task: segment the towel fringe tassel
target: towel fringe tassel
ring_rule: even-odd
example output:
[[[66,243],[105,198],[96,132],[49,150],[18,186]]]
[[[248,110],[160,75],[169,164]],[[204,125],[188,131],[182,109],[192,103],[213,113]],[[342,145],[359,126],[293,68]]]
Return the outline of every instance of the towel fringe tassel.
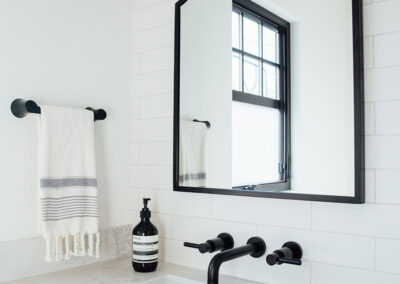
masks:
[[[68,234],[61,236],[49,236],[45,237],[46,247],[46,254],[44,259],[46,262],[59,261],[63,259],[68,260],[73,256],[89,256],[99,258],[100,256],[100,233],[92,233],[85,232],[72,235]],[[70,245],[72,240],[72,246]]]
[[[68,234],[66,234],[64,238],[65,246],[65,260],[69,260],[71,258],[70,241],[69,239],[70,235]]]
[[[46,252],[45,259],[43,259],[47,262],[51,262],[52,261],[51,250],[51,237],[47,237],[45,238],[46,242]]]
[[[85,233],[80,233],[79,236],[80,243],[79,256],[84,256],[88,255],[86,253],[86,246],[85,237]]]
[[[73,254],[74,256],[78,256],[78,235],[76,234],[74,235],[73,236]]]
[[[55,261],[59,261],[61,260],[60,257],[60,243],[59,241],[60,237],[55,237]]]
[[[100,233],[96,233],[96,258],[100,258]]]
[[[93,244],[94,238],[94,234],[88,234],[88,255],[92,257],[93,257],[94,249]]]

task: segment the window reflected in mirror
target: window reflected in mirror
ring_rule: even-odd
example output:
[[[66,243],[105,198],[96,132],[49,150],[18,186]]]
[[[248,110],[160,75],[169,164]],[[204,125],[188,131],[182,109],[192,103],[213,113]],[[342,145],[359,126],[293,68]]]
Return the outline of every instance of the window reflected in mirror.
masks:
[[[289,39],[284,35],[288,32],[289,24],[281,25],[272,17],[258,15],[250,12],[239,5],[233,5],[232,18],[232,136],[232,188],[261,189],[266,189],[277,184],[282,183],[280,190],[289,189],[287,172],[289,168],[287,153],[289,140],[285,132],[287,131],[288,111],[286,107],[289,100],[289,95],[284,85],[287,78],[285,71],[289,69],[289,62],[286,58],[286,52],[284,47],[289,45]],[[262,131],[254,125],[264,125]]]

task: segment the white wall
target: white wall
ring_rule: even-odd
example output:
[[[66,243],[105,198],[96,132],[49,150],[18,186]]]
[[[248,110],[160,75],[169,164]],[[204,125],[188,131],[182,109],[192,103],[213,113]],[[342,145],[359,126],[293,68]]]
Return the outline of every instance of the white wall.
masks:
[[[352,1],[347,0],[305,0],[301,1],[283,0],[257,0],[258,3],[287,20],[291,23],[291,163],[291,193],[301,193],[348,196],[354,196],[354,126],[354,122],[353,70]]]
[[[400,126],[400,95],[399,91],[400,61],[400,21],[398,17],[400,2],[396,0],[366,1],[364,8],[366,77],[366,165],[367,205],[354,205],[226,196],[173,192],[172,185],[173,24],[173,0],[134,0],[133,66],[135,71],[133,81],[131,129],[130,187],[141,196],[153,197],[151,206],[155,215],[154,220],[158,226],[163,239],[161,246],[163,260],[205,269],[211,255],[200,255],[197,251],[182,247],[182,241],[202,241],[224,231],[232,232],[238,245],[243,244],[252,235],[260,235],[266,240],[269,253],[289,240],[299,241],[303,245],[305,263],[301,266],[267,266],[264,259],[245,258],[224,264],[221,272],[273,284],[297,283],[302,284],[335,284],[339,283],[358,284],[391,284],[400,283],[400,228],[397,224],[400,216]]]
[[[0,125],[1,132],[0,149],[0,264],[10,263],[9,257],[4,253],[11,241],[38,237],[36,222],[37,211],[36,204],[36,166],[37,160],[36,125],[37,115],[29,115],[22,119],[15,118],[10,111],[10,103],[16,98],[32,99],[41,104],[51,104],[64,106],[104,108],[109,116],[104,120],[95,123],[98,179],[100,191],[100,218],[101,228],[130,223],[133,219],[133,212],[127,210],[136,208],[136,198],[128,204],[128,174],[127,170],[128,158],[128,105],[131,82],[130,73],[130,64],[131,0],[125,0],[34,0],[1,0],[0,5]],[[35,262],[42,262],[44,252],[29,260]],[[23,272],[25,268],[21,265],[13,268]],[[22,256],[15,254],[16,258]]]

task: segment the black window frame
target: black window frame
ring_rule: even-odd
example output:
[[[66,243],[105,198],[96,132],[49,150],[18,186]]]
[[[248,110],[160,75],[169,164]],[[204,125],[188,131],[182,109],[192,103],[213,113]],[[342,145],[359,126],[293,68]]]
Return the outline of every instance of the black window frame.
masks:
[[[290,190],[290,23],[262,7],[252,2],[245,0],[233,0],[232,11],[241,14],[241,45],[239,49],[232,46],[232,53],[236,53],[241,54],[241,91],[232,90],[232,100],[239,102],[265,107],[277,109],[280,111],[280,162],[277,166],[277,172],[279,169],[280,181],[269,183],[253,185],[246,185],[234,187],[234,189],[243,190],[278,191]],[[263,96],[263,77],[261,74],[260,87],[260,94],[256,95],[244,92],[244,56],[252,58],[260,62],[260,71],[263,75],[263,64],[266,63],[279,69],[279,79],[278,89],[279,98],[275,99]],[[245,17],[258,23],[261,28],[261,35],[263,35],[263,26],[275,30],[278,34],[278,62],[273,62],[268,60],[263,57],[263,37],[260,38],[259,48],[261,48],[259,56],[246,52],[244,46],[243,20]]]

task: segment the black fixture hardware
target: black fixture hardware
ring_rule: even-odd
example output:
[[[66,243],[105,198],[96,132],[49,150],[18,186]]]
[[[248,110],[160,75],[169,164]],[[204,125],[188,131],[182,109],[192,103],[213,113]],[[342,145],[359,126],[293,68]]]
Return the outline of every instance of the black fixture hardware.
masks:
[[[234,241],[231,235],[227,233],[221,233],[214,239],[208,240],[204,243],[198,244],[188,242],[184,242],[184,246],[198,249],[200,253],[212,253],[216,251],[224,251],[233,248],[234,244]]]
[[[282,187],[282,183],[276,183],[272,189],[266,190],[247,190],[239,189],[235,190],[229,189],[200,187],[181,186],[179,182],[179,146],[180,110],[181,100],[180,96],[181,50],[181,9],[189,0],[179,0],[175,5],[175,25],[174,29],[175,33],[174,52],[174,120],[173,153],[174,157],[173,168],[173,185],[174,191],[200,193],[245,196],[284,199],[305,200],[325,202],[333,202],[357,204],[365,203],[365,175],[364,171],[365,157],[364,120],[364,72],[363,49],[363,17],[362,0],[352,0],[352,25],[353,31],[352,35],[353,43],[353,88],[354,92],[353,96],[354,108],[354,162],[353,171],[355,175],[354,185],[355,191],[355,196],[344,196],[313,194],[292,193],[288,194],[281,191],[287,188]],[[233,3],[243,6],[249,10],[257,13],[262,7],[249,0],[233,0]]]
[[[29,113],[41,114],[41,109],[34,100],[24,100],[19,98],[14,100],[11,105],[11,111],[13,115],[19,118],[22,118],[24,117]],[[107,116],[107,113],[102,109],[94,109],[90,107],[85,108],[91,111],[94,113],[94,119],[95,121],[100,120],[105,120]]]
[[[272,266],[276,264],[280,265],[284,263],[287,264],[297,265],[301,265],[302,263],[301,259],[303,254],[301,246],[298,243],[294,242],[288,242],[283,245],[281,249],[277,250],[276,250],[271,254],[269,254],[266,258],[267,263]]]
[[[207,284],[218,284],[219,278],[219,274],[220,266],[225,262],[247,255],[257,258],[261,257],[265,254],[266,250],[266,245],[264,241],[259,237],[253,237],[248,240],[246,245],[239,247],[230,249],[219,253],[214,256],[211,260],[209,264],[208,271],[208,277]]]
[[[211,128],[211,123],[208,121],[202,121],[195,119],[192,121],[195,122],[204,123],[206,125],[207,129]]]

